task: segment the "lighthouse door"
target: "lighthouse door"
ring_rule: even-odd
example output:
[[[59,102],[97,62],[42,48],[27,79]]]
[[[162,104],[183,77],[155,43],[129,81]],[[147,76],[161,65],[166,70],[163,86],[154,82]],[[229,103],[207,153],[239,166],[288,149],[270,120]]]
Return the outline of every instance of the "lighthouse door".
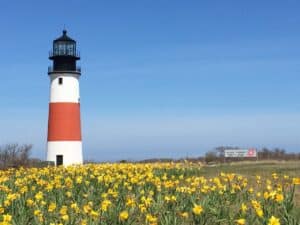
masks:
[[[63,155],[56,155],[56,166],[58,166],[63,165]]]

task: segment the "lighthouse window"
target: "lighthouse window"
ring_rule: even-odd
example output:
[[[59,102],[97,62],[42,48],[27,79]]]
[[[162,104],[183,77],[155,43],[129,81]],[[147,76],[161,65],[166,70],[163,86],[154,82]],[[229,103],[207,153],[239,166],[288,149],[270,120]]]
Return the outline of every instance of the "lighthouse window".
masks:
[[[59,53],[61,55],[65,55],[66,53],[66,45],[62,43],[58,45]]]
[[[73,48],[73,44],[69,44],[68,46],[67,44],[67,55],[73,55],[74,53],[72,52],[74,52]]]
[[[63,78],[60,77],[58,81],[59,85],[62,85],[63,83]]]

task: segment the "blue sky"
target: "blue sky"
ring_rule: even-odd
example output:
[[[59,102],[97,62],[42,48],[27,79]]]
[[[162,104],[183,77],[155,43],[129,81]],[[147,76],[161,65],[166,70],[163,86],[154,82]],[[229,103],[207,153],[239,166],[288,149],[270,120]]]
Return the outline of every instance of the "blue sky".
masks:
[[[300,37],[300,1],[170,1],[164,0],[156,1],[9,1],[0,1],[0,26],[1,30],[0,55],[1,76],[0,89],[0,144],[14,142],[34,144],[33,155],[42,159],[45,155],[49,93],[49,81],[46,68],[51,64],[47,57],[53,40],[60,35],[65,24],[70,36],[77,40],[82,57],[80,64],[82,68],[81,84],[81,101],[84,153],[85,159],[104,160],[137,159],[156,157],[179,157],[203,155],[207,151],[221,145],[231,145],[245,147],[281,147],[294,152],[300,152],[300,47],[299,43]]]

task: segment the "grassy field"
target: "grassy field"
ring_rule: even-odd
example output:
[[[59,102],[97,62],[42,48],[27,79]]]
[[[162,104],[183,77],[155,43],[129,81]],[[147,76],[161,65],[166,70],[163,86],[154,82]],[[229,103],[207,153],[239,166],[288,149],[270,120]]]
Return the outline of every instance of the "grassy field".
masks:
[[[296,176],[300,174],[300,161],[266,161],[250,162],[245,161],[241,162],[229,163],[209,166],[204,166],[202,170],[203,175],[216,175],[221,172],[232,173],[238,173],[249,176],[255,176],[256,174],[265,175],[270,175],[273,173],[275,173],[283,175]]]
[[[287,175],[291,177],[300,177],[300,161],[267,161],[249,162],[241,162],[221,164],[220,165],[204,166],[200,172],[199,170],[199,175],[208,176],[215,176],[222,172],[229,173],[236,173],[241,174],[251,179],[254,179],[256,175],[260,175],[263,177],[270,177],[274,173],[275,173],[281,176]],[[295,202],[299,209],[299,215],[300,213],[300,188],[298,187],[295,192]]]
[[[186,162],[182,163],[122,164],[95,164],[73,167],[51,167],[40,169],[11,169],[7,171],[0,171],[0,225],[121,225],[190,225],[194,224],[205,225],[257,224],[276,225],[283,224],[300,225],[300,219],[300,166],[298,162],[269,162],[247,162],[205,166],[200,164]]]

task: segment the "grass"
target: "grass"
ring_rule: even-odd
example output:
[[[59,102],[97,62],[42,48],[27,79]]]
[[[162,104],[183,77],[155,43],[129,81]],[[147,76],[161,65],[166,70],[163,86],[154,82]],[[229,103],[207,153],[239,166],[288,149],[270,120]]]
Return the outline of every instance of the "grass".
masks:
[[[268,161],[248,162],[246,161],[244,162],[227,163],[216,165],[208,166],[204,166],[201,173],[206,176],[213,176],[219,174],[220,172],[231,173],[238,173],[242,175],[253,176],[258,175],[271,175],[272,173],[276,173],[280,175],[296,176],[300,174],[300,161]]]

